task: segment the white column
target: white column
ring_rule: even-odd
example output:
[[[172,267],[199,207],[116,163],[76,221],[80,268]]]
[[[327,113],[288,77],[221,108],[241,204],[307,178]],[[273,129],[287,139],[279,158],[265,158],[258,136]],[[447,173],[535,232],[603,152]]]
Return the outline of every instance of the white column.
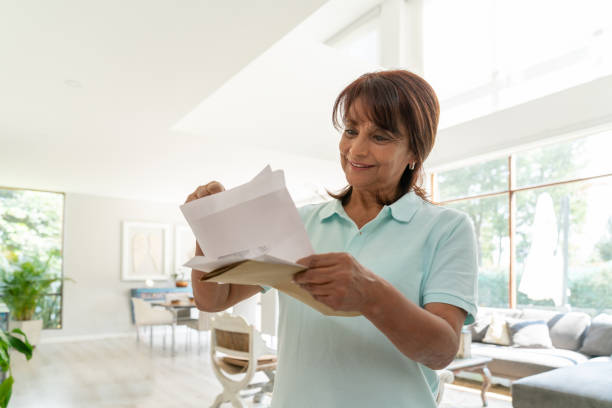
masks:
[[[423,0],[385,0],[381,3],[380,26],[380,45],[381,65],[387,68],[404,68],[423,76],[423,32],[422,28],[423,8]]]
[[[402,14],[403,18],[402,22],[403,30],[401,37],[403,40],[400,46],[400,61],[402,66],[411,71],[421,76],[424,76],[424,41],[423,28],[424,6],[423,7],[424,0],[402,0],[404,7]]]
[[[404,0],[384,0],[381,4],[381,9],[379,21],[379,44],[381,65],[386,68],[401,68],[400,56],[401,44],[403,41],[403,26],[402,22],[403,18]]]

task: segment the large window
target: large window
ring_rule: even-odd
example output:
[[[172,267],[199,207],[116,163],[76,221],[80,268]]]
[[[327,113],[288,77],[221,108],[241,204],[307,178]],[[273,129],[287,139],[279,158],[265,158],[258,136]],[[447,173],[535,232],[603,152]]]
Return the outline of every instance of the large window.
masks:
[[[9,273],[21,263],[27,261],[42,265],[47,265],[49,275],[55,277],[62,277],[62,241],[63,219],[64,195],[57,193],[7,189],[0,189],[0,272]],[[42,302],[35,311],[35,318],[43,319],[43,328],[61,328],[62,322],[62,282],[56,282],[44,297]]]
[[[423,20],[424,74],[438,94],[442,107],[441,128],[569,88],[612,73],[612,18],[612,2],[605,0],[462,0],[425,0]]]
[[[572,307],[594,314],[603,310],[612,310],[612,188],[612,163],[606,155],[612,148],[612,131],[516,153],[509,156],[436,173],[432,176],[433,196],[437,203],[463,211],[472,218],[479,247],[479,303],[484,306],[500,307],[531,306],[556,308],[561,307]]]
[[[381,35],[380,28],[381,20],[380,16],[382,7],[378,6],[368,12],[334,35],[324,43],[336,49],[345,55],[377,65],[381,65]]]

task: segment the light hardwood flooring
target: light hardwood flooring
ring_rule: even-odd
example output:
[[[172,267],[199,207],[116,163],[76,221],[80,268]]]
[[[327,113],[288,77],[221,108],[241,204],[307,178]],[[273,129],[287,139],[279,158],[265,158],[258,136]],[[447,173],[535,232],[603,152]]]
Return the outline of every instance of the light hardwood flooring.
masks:
[[[201,354],[198,354],[195,333],[190,350],[185,350],[185,333],[180,329],[177,333],[177,352],[175,356],[171,355],[168,340],[166,350],[162,349],[161,335],[156,338],[153,349],[149,347],[148,336],[138,344],[135,338],[123,338],[65,343],[43,344],[38,346],[31,361],[27,362],[19,355],[14,355],[14,371],[15,383],[10,408],[97,408],[101,407],[126,408],[144,408],[169,407],[174,408],[209,407],[222,388],[211,370],[206,340]],[[481,407],[479,391],[450,384],[445,391],[443,408],[472,408]],[[512,408],[508,396],[489,393],[489,408]],[[253,404],[250,398],[244,400],[246,407],[268,407],[269,397],[259,404]]]

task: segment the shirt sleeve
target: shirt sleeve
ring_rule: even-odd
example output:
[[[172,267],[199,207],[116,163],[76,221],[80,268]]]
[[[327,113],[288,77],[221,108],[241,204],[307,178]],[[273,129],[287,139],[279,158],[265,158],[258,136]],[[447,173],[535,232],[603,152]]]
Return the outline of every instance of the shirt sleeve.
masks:
[[[462,213],[460,219],[452,225],[447,232],[442,236],[433,252],[430,270],[424,280],[424,286],[422,292],[422,305],[437,302],[449,304],[459,307],[468,313],[464,324],[473,324],[477,311],[477,274],[478,270],[477,253],[477,245],[472,224],[469,218]]]

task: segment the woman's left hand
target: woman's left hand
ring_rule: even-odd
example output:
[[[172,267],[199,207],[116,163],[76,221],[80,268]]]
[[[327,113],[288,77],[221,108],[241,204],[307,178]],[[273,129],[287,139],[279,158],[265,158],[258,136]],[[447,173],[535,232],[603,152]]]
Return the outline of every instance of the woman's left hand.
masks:
[[[371,300],[372,287],[380,280],[378,276],[360,264],[349,253],[328,253],[311,255],[300,259],[296,262],[309,268],[305,271],[294,274],[294,281],[307,291],[317,300],[338,311],[353,311],[362,312]]]

